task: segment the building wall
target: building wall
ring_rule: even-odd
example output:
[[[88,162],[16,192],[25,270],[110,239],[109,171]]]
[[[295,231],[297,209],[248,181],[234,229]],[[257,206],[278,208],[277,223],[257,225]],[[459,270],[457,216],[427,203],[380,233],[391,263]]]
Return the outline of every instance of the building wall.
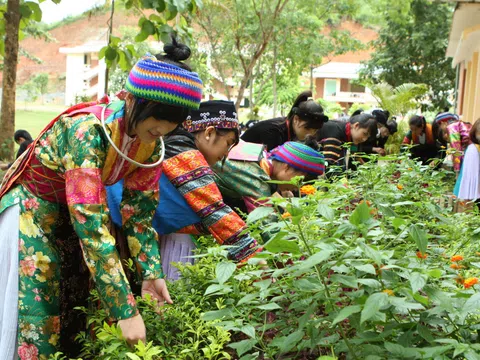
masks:
[[[315,98],[322,98],[324,97],[324,93],[325,79],[321,78],[316,78],[315,81]]]
[[[350,84],[349,79],[341,79],[340,86],[340,91],[343,92],[349,92],[350,90]]]
[[[468,122],[472,123],[480,118],[480,44],[478,44],[478,51],[474,51],[471,59],[461,63],[459,69],[460,73],[459,86],[457,101],[457,107],[456,111],[462,116],[462,120]]]

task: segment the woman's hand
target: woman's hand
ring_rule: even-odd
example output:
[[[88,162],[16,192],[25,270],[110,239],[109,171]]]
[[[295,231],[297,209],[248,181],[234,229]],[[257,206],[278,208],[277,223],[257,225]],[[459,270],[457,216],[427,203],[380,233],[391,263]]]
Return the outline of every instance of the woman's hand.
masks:
[[[378,147],[374,147],[373,149],[372,147],[372,150],[382,156],[385,156],[386,154],[385,150],[382,148]]]
[[[132,347],[137,344],[140,340],[146,344],[146,330],[145,325],[143,319],[140,314],[135,316],[127,319],[119,320],[118,325],[122,331],[123,336],[129,345]]]
[[[170,297],[165,280],[163,279],[157,279],[153,280],[143,280],[141,292],[143,298],[148,293],[154,301],[160,306],[163,306],[165,302],[169,304],[174,304]]]

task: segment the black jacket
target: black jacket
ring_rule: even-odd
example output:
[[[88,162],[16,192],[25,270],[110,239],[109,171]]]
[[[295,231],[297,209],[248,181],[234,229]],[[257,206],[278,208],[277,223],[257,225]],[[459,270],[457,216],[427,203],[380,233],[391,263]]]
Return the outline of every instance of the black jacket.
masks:
[[[245,132],[241,137],[241,139],[247,142],[262,144],[266,145],[267,150],[270,151],[275,148],[279,146],[284,144],[285,142],[290,141],[286,119],[284,118],[277,118],[273,119],[261,121],[245,131]]]

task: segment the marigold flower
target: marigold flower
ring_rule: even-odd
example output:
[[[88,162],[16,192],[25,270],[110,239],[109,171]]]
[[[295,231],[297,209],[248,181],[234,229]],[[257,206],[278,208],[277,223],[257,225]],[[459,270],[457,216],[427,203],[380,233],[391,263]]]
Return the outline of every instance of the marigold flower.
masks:
[[[409,172],[410,171],[414,170],[412,168],[408,168]]]
[[[404,185],[398,184],[397,185],[397,189],[399,190],[403,190],[404,187],[402,186]]]
[[[458,270],[464,268],[464,266],[463,265],[459,265],[455,263],[454,263],[450,265],[450,269],[451,268],[455,270]]]
[[[424,259],[426,259],[428,256],[428,254],[420,252],[421,251],[417,251],[416,254],[417,258]]]
[[[394,296],[394,291],[390,289],[387,289],[383,290],[383,293],[385,293],[389,296]]]
[[[469,288],[478,283],[479,282],[478,278],[474,277],[470,278],[467,278],[464,282],[463,284],[465,288]]]
[[[451,257],[451,261],[454,262],[462,261],[464,259],[463,256],[459,255],[456,255]]]
[[[291,217],[291,214],[289,212],[285,212],[281,215],[282,219],[285,219]]]
[[[474,253],[478,256],[480,256],[480,252],[478,252]]]
[[[461,162],[459,158],[455,158],[454,162],[458,164]]]
[[[316,193],[316,191],[317,191],[315,187],[311,185],[305,185],[300,188],[301,195],[302,194],[307,195],[311,195]]]

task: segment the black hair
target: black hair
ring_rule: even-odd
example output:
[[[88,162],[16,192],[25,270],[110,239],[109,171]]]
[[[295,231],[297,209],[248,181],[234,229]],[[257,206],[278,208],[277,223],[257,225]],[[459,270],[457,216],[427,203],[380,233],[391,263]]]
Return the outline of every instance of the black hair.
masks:
[[[360,128],[367,129],[370,135],[378,133],[377,132],[377,122],[375,118],[372,114],[364,113],[354,116],[352,116],[349,121],[352,125],[358,123],[360,127]]]
[[[392,118],[392,120],[388,120],[385,126],[388,130],[390,134],[391,135],[395,134],[398,130],[398,125],[396,121]]]
[[[377,109],[372,111],[372,114],[375,118],[379,124],[386,125],[390,114],[389,113],[388,111],[385,111]]]
[[[413,115],[409,120],[409,126],[416,126],[414,127],[425,129],[426,127],[426,120],[424,116],[418,115]]]
[[[296,114],[300,119],[306,123],[305,126],[306,128],[315,129],[320,129],[324,123],[328,121],[328,117],[324,113],[323,107],[317,102],[310,98],[313,96],[311,91],[305,91],[298,95],[290,111],[287,116],[291,133],[293,133],[293,119]]]
[[[365,111],[362,109],[358,109],[352,113],[351,116],[352,117],[358,115],[359,115]]]
[[[33,139],[29,133],[25,130],[16,130],[14,134],[14,140],[19,142],[20,138],[24,138],[27,141],[33,141]]]
[[[480,118],[476,120],[471,129],[469,133],[470,141],[471,139],[472,143],[479,145],[480,143],[478,139],[476,137],[476,132],[479,131],[480,131]]]
[[[157,120],[164,120],[176,124],[181,124],[187,117],[189,112],[188,108],[180,106],[167,104],[154,101],[147,101],[143,99],[134,97],[133,104],[129,112],[125,114],[127,126],[126,130],[128,134],[131,134],[136,126],[151,116]],[[176,66],[188,71],[192,71],[190,67],[182,62],[183,61],[188,59],[191,54],[191,51],[189,47],[178,42],[174,36],[172,36],[172,43],[164,45],[164,54],[156,54],[155,56],[158,60]]]

